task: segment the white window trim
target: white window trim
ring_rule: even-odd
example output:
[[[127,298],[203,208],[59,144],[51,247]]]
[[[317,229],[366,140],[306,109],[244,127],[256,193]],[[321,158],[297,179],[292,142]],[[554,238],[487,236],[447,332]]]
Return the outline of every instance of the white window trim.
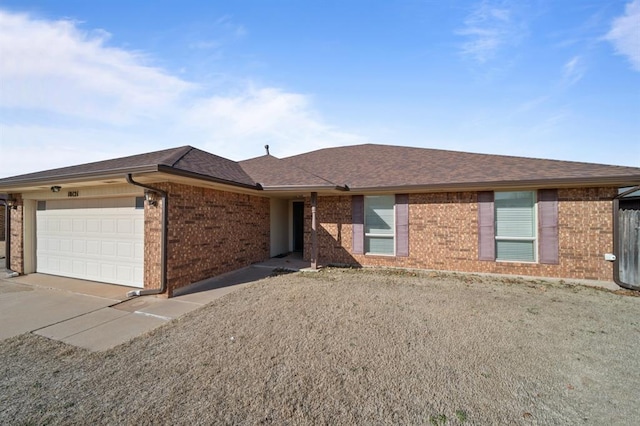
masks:
[[[396,257],[396,210],[395,195],[386,195],[394,198],[393,209],[393,217],[394,221],[393,226],[393,234],[382,234],[370,233],[364,232],[364,237],[365,241],[364,245],[365,249],[367,247],[366,240],[369,237],[387,238],[393,240],[393,254],[386,253],[382,253],[364,252],[365,256],[373,256]],[[365,194],[364,199],[364,208],[365,212],[364,217],[364,229],[366,229],[366,219],[367,197]]]
[[[533,218],[534,222],[533,226],[535,234],[535,237],[500,237],[496,235],[497,231],[497,226],[495,226],[494,236],[495,252],[495,261],[503,263],[516,263],[539,264],[539,246],[538,242],[539,240],[538,217],[538,195],[536,190],[527,190],[521,191],[515,190],[513,191],[497,191],[493,194],[500,192],[532,192],[534,197],[533,210]],[[534,260],[512,260],[498,259],[497,241],[532,241],[534,246]]]

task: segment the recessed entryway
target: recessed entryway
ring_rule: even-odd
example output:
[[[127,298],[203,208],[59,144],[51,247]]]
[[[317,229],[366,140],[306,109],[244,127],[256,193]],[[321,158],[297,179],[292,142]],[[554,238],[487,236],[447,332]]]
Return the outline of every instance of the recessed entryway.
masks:
[[[296,252],[302,252],[304,249],[304,202],[300,201],[294,201],[292,204],[292,229],[293,251]]]

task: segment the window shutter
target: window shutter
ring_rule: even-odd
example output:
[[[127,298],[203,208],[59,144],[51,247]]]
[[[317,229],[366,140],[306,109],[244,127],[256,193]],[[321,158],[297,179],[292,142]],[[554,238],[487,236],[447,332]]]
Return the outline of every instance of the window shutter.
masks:
[[[559,264],[559,246],[558,223],[558,199],[557,190],[553,189],[544,189],[538,191],[539,251],[539,262],[545,264]]]
[[[396,206],[395,205],[396,215],[396,256],[405,257],[409,257],[409,198],[408,194],[397,194],[395,198]]]
[[[494,193],[491,191],[483,191],[477,193],[478,205],[478,235],[479,243],[478,248],[479,260],[484,261],[495,261],[495,253],[494,206]]]
[[[353,231],[352,244],[352,254],[364,254],[364,196],[360,195],[354,195],[352,198],[352,227]]]

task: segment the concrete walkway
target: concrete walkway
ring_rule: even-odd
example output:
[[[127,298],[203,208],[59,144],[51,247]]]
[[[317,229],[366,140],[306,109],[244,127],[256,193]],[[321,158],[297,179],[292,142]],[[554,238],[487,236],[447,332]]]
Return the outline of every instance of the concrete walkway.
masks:
[[[29,332],[93,351],[102,351],[114,347],[211,302],[251,283],[269,276],[277,269],[299,270],[309,265],[300,259],[294,258],[272,259],[262,264],[253,265],[230,273],[199,282],[178,290],[172,299],[154,296],[145,296],[128,299],[125,294],[133,288],[41,274],[33,274],[7,279],[6,271],[0,266],[0,340]]]

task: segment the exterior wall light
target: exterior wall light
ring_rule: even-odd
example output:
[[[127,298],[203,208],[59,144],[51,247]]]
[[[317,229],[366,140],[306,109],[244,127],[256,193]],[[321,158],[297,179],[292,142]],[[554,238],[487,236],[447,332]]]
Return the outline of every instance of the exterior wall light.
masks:
[[[61,188],[61,186],[53,186],[50,188],[52,192],[56,193],[60,192]]]
[[[8,199],[7,198],[6,203],[9,208],[14,210],[17,209],[17,200],[13,199]]]
[[[145,199],[151,207],[152,206],[157,206],[158,202],[157,194],[155,192],[149,191],[145,191]]]

